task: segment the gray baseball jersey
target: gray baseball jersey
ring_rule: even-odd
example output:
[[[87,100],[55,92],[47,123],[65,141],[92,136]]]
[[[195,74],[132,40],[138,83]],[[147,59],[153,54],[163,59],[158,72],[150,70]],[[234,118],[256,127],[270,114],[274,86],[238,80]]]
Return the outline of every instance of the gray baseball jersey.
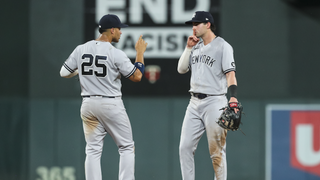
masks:
[[[196,45],[192,49],[190,57],[189,68],[192,74],[190,84],[191,87],[190,92],[207,94],[210,95],[219,95],[227,93],[227,82],[226,78],[225,73],[236,70],[233,55],[233,49],[230,44],[220,37],[217,37],[209,43],[205,46],[202,40]]]
[[[84,44],[77,46],[75,50],[71,54],[64,64],[64,67],[72,73],[78,68],[80,82],[82,91],[81,94],[83,96],[91,95],[112,96],[121,96],[121,74],[126,78],[130,77],[135,71],[136,67],[132,64],[130,60],[124,52],[118,49],[113,46],[108,42],[104,42],[92,40]]]

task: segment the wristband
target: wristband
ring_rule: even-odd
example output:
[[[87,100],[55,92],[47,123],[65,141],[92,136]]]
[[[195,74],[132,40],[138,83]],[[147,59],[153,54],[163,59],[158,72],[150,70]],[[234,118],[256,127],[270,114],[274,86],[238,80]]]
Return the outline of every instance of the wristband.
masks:
[[[230,85],[228,89],[228,90],[230,93],[230,97],[234,97],[237,98],[237,85]]]
[[[145,68],[144,64],[140,62],[136,62],[135,64],[134,62],[135,67],[139,69],[140,70],[142,74],[144,74],[144,70]]]

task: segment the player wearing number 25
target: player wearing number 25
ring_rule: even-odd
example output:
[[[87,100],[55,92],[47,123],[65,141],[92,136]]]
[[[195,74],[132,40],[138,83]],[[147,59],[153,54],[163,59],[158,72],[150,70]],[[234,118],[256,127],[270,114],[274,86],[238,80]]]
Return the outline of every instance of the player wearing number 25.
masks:
[[[191,20],[184,23],[192,25],[193,35],[189,36],[185,50],[181,56],[178,63],[178,71],[181,75],[191,70],[190,90],[191,98],[185,114],[181,131],[180,145],[179,149],[180,157],[180,162],[183,180],[195,180],[194,155],[199,141],[205,130],[207,136],[210,156],[212,160],[216,180],[227,180],[226,149],[226,139],[227,131],[218,125],[217,122],[222,112],[220,109],[228,104],[226,96],[228,89],[230,92],[230,98],[229,102],[238,102],[237,97],[237,83],[235,75],[235,65],[232,46],[223,39],[214,33],[215,29],[213,16],[208,12],[202,11],[196,11]]]
[[[60,72],[61,77],[69,78],[78,74],[81,87],[81,95],[83,99],[80,112],[83,123],[83,127],[86,144],[85,175],[87,180],[102,180],[100,159],[102,154],[104,137],[108,134],[111,136],[118,147],[118,151],[120,155],[119,166],[119,180],[134,180],[135,151],[131,125],[122,100],[121,85],[121,76],[135,82],[139,82],[143,76],[144,70],[144,53],[148,44],[140,36],[135,46],[136,52],[136,59],[133,65],[130,60],[124,52],[114,47],[110,42],[118,42],[122,33],[120,29],[129,26],[121,23],[117,15],[109,14],[102,17],[99,22],[99,29],[100,35],[96,40],[92,40],[78,46],[75,49],[64,63]]]

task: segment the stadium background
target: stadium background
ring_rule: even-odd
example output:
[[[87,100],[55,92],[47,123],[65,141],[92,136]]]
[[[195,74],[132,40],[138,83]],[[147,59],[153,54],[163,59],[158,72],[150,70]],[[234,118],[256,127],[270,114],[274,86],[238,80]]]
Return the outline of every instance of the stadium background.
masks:
[[[1,1],[0,12],[1,33],[0,110],[1,119],[0,134],[0,180],[59,180],[84,179],[84,141],[79,110],[81,102],[79,85],[76,78],[68,79],[60,78],[59,73],[62,64],[76,46],[94,37],[94,27],[95,3],[87,0],[22,0],[8,1]],[[243,127],[246,137],[239,132],[229,132],[227,144],[228,180],[261,180],[265,178],[265,107],[269,104],[285,103],[320,104],[320,85],[317,75],[319,65],[320,19],[320,2],[315,0],[265,0],[209,0],[210,5],[209,9],[213,14],[218,26],[217,33],[228,41],[234,48],[237,67],[237,76],[239,87],[239,100],[244,104],[246,114]],[[136,179],[181,179],[178,151],[181,124],[189,98],[188,90],[190,74],[180,75],[176,72],[177,58],[146,57],[146,64],[161,66],[160,79],[152,85],[146,78],[138,85],[123,79],[123,99],[132,124],[136,149]],[[106,137],[102,160],[104,179],[117,179],[118,169],[118,151],[110,137]],[[203,136],[196,152],[196,179],[213,179],[213,172],[210,160],[205,136]],[[163,23],[154,23],[148,13],[151,9],[143,9],[143,22],[139,24],[127,22],[132,28],[161,27],[186,27],[180,23],[171,23],[173,0],[167,0],[167,21]],[[142,1],[124,0],[125,8],[111,10],[125,12],[128,19],[128,8],[134,4]],[[196,0],[190,0],[185,3],[185,10],[192,10],[196,4]]]

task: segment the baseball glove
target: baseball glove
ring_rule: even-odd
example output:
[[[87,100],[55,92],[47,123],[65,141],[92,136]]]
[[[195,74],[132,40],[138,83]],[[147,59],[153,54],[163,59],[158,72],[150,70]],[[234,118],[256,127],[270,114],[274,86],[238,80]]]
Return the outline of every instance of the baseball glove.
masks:
[[[241,123],[241,116],[243,112],[243,108],[241,104],[242,103],[232,102],[227,105],[227,106],[220,109],[220,110],[224,110],[223,111],[219,118],[217,123],[223,128],[227,130],[237,131],[238,130]],[[238,110],[238,112],[236,114],[234,110],[236,107]]]

